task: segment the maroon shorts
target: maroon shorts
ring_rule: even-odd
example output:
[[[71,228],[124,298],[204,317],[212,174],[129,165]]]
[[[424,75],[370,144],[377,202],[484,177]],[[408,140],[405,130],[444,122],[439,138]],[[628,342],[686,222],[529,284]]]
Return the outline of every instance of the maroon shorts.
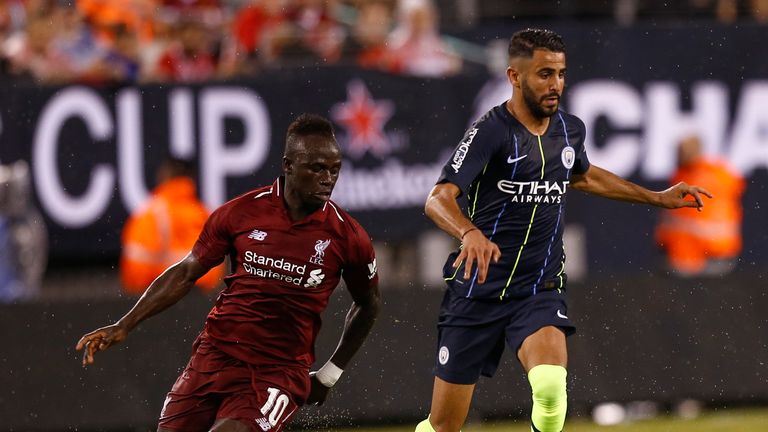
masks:
[[[195,350],[188,364],[166,397],[160,417],[159,426],[173,431],[208,431],[217,420],[225,418],[234,419],[250,426],[251,430],[257,432],[279,432],[305,400],[309,390],[309,377],[306,368],[274,367],[259,367],[238,360],[219,350],[203,334],[195,343]]]

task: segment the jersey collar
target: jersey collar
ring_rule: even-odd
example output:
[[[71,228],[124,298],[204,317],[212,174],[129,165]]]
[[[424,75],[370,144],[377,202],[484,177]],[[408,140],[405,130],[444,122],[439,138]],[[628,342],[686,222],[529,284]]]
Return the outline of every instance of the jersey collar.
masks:
[[[279,176],[274,182],[271,189],[271,194],[270,198],[272,203],[284,213],[286,220],[290,221],[292,225],[299,225],[309,223],[324,223],[329,213],[336,210],[332,208],[333,204],[329,201],[322,207],[303,219],[298,221],[291,221],[287,211],[283,197],[285,180],[284,176]]]
[[[502,117],[516,125],[520,127],[525,131],[532,136],[538,136],[528,130],[522,122],[518,119],[506,108],[506,101],[497,107],[501,113]],[[550,132],[554,127],[555,123],[559,122],[559,114],[562,110],[558,108],[557,112],[549,117],[549,122],[545,131],[541,136],[548,136]]]

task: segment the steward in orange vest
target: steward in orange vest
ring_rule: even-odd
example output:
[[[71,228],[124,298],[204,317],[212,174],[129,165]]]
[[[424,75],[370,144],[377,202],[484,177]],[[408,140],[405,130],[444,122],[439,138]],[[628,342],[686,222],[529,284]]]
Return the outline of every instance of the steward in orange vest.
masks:
[[[666,251],[669,267],[681,276],[712,275],[724,274],[733,269],[742,247],[742,236],[741,232],[742,214],[741,198],[745,187],[743,178],[732,170],[722,161],[705,158],[701,153],[701,145],[697,137],[688,137],[681,142],[678,152],[678,169],[671,179],[671,184],[682,182],[699,185],[712,193],[714,197],[701,212],[691,208],[684,208],[673,211],[664,210],[656,233],[657,243]]]
[[[163,163],[158,172],[158,185],[153,191],[148,201],[129,217],[122,234],[122,252],[120,262],[120,276],[123,288],[128,294],[141,295],[152,281],[171,265],[179,261],[188,254],[198,237],[209,214],[209,210],[197,199],[192,166],[186,161],[172,159]],[[223,271],[223,265],[212,269],[205,276],[198,280],[197,285],[209,292],[219,285]]]

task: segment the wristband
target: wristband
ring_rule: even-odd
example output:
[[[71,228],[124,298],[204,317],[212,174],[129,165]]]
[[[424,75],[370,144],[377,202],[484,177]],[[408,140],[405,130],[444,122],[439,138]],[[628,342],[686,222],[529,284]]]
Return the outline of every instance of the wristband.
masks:
[[[344,370],[333,364],[330,360],[320,368],[317,372],[315,376],[321,384],[329,388],[333,386],[338,380],[342,374]]]
[[[464,241],[463,240],[463,238],[470,232],[476,230],[480,230],[476,227],[472,227],[464,232],[461,236],[460,240]]]

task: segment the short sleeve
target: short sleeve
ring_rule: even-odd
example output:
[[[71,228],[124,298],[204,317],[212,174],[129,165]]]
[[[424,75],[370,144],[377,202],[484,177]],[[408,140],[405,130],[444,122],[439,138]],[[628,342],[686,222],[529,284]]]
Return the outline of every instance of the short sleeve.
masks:
[[[231,207],[227,205],[220,207],[211,214],[206,221],[202,230],[196,242],[193,247],[192,252],[198,262],[206,268],[211,268],[219,264],[223,261],[231,247],[232,241],[231,231],[229,228],[229,210]]]
[[[575,162],[572,169],[572,173],[578,175],[586,173],[590,166],[590,163],[587,154],[585,144],[586,132],[586,128],[584,124],[580,119],[573,117],[576,121],[578,135],[573,146],[576,154]]]
[[[468,130],[452,154],[451,157],[443,168],[437,183],[449,182],[458,186],[463,194],[467,192],[471,184],[489,162],[494,154],[502,148],[505,140],[505,128],[500,127],[497,123],[493,122],[491,115],[486,115]]]
[[[342,276],[348,287],[353,287],[356,289],[364,289],[367,287],[372,287],[378,284],[378,274],[375,253],[371,240],[367,232],[358,224],[354,222],[349,238],[349,244],[348,259],[344,266]]]

